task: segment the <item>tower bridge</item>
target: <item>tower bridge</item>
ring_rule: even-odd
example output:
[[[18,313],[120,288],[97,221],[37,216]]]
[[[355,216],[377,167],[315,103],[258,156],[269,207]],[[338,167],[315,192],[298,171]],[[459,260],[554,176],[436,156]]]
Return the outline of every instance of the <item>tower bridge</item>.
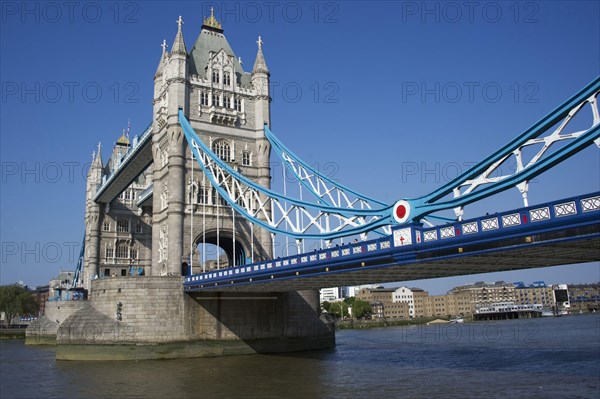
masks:
[[[563,199],[552,198],[543,204],[528,204],[529,182],[590,146],[600,147],[599,77],[493,154],[432,193],[418,198],[403,198],[390,205],[329,179],[294,153],[271,130],[269,73],[260,36],[253,69],[247,73],[227,41],[221,24],[212,16],[205,18],[198,37],[189,51],[183,37],[181,16],[170,52],[165,40],[155,76],[151,126],[132,138],[122,135],[105,164],[99,147],[90,169],[86,186],[85,248],[80,259],[77,284],[87,291],[90,300],[73,305],[72,312],[58,323],[51,318],[34,323],[28,331],[31,336],[54,330],[58,344],[57,357],[65,359],[128,359],[209,356],[239,353],[290,351],[331,347],[335,342],[332,324],[321,316],[316,289],[330,286],[397,281],[595,261],[600,260],[600,192]],[[469,205],[511,189],[518,189],[524,206],[507,212],[464,219],[464,208]],[[283,174],[294,178],[294,185],[284,183],[283,193],[271,189],[271,155],[281,158]],[[285,235],[287,256],[276,258],[274,248],[277,235]],[[221,268],[220,258],[207,259],[207,246],[219,247],[228,260]],[[573,128],[572,119],[581,112],[590,115],[590,126]],[[516,167],[506,175],[497,173],[510,161]]]

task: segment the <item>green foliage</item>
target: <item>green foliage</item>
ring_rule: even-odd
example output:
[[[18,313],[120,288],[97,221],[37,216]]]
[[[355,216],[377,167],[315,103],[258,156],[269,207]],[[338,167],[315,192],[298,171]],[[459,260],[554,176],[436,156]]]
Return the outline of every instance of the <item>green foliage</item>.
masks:
[[[11,285],[0,286],[0,311],[4,312],[8,324],[10,327],[11,320],[18,315],[33,315],[37,313],[39,305],[33,296],[23,287],[15,284]]]
[[[372,313],[372,309],[370,304],[366,301],[365,301],[358,299],[359,300],[354,300],[353,307],[353,313],[354,317],[359,318],[361,318],[368,314]]]
[[[342,312],[344,316],[345,317],[349,316],[348,305],[348,304],[343,301],[339,301],[339,302],[328,303],[329,307],[328,313],[335,316],[340,317],[341,317]]]

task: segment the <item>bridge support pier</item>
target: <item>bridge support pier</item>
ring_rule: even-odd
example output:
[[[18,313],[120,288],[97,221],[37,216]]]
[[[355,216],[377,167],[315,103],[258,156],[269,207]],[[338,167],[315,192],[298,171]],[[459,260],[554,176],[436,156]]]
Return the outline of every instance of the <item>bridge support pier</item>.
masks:
[[[71,360],[118,360],[184,358],[260,353],[289,352],[330,348],[335,345],[335,332],[332,324],[320,317],[317,291],[262,293],[195,293],[190,295],[183,293],[182,278],[178,276],[148,276],[144,277],[121,277],[94,280],[92,284],[90,305],[74,313],[58,326],[56,359]]]

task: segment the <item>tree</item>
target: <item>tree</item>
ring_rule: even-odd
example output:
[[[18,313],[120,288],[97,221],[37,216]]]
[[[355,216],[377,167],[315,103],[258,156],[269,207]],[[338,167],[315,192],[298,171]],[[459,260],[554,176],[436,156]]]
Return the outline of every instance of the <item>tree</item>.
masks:
[[[37,302],[30,292],[28,292],[26,288],[16,284],[10,285],[0,286],[0,311],[4,313],[7,320],[7,325],[10,326],[12,319],[18,315],[32,315],[36,313],[39,307]]]
[[[335,301],[337,302],[328,303],[329,308],[327,310],[330,314],[341,318],[341,316],[342,312],[344,316],[349,316],[348,309],[348,304],[343,301]]]
[[[366,301],[360,300],[361,299],[356,299],[354,300],[353,309],[353,313],[354,317],[359,318],[361,318],[368,314],[372,312],[372,308],[370,304]]]

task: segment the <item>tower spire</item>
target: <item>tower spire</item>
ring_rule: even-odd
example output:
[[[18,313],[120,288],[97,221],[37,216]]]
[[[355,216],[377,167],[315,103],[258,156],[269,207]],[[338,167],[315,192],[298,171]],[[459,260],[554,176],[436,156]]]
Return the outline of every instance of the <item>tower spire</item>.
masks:
[[[162,54],[154,77],[162,75],[163,71],[164,71],[165,61],[167,57],[167,52],[166,50],[168,46],[165,39],[163,39],[163,43],[161,44],[162,50]]]
[[[180,18],[176,21],[178,25],[178,29],[172,48],[171,54],[178,54],[187,55],[187,51],[185,45],[184,38],[183,40],[182,27],[183,23],[184,23],[181,16],[178,17]]]
[[[94,151],[93,156],[93,158],[89,173],[91,173],[92,168],[93,169],[102,169],[101,147],[101,143],[99,142],[97,147],[97,151]]]
[[[257,42],[256,42],[258,46],[258,50],[256,58],[252,72],[253,74],[258,73],[264,73],[269,74],[269,73],[264,57],[262,50],[263,42],[261,36],[259,36]]]

